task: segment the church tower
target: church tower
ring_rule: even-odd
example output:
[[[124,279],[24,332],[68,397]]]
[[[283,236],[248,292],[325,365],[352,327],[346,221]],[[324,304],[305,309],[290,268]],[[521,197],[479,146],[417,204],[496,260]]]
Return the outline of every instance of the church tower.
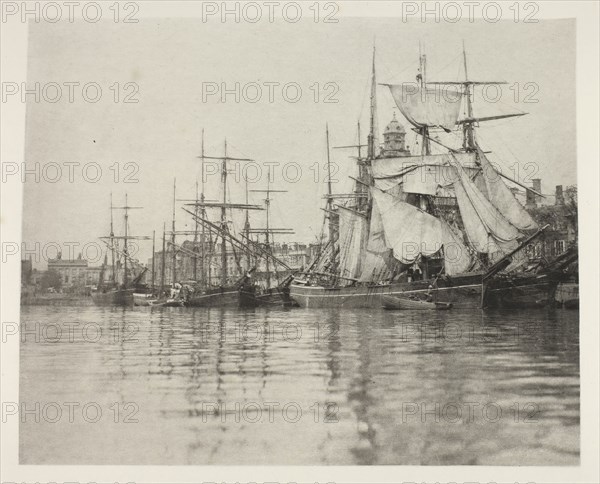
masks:
[[[405,142],[406,131],[402,125],[397,121],[395,113],[394,114],[393,119],[387,126],[384,132],[384,144],[382,148],[381,156],[386,158],[397,157],[410,156],[410,152],[407,148]]]

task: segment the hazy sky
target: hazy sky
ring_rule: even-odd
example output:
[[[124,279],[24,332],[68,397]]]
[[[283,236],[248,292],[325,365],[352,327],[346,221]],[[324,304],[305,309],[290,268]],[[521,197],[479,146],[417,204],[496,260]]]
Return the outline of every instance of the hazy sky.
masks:
[[[479,142],[509,174],[522,180],[533,172],[524,165],[534,162],[545,193],[553,193],[555,184],[576,184],[575,93],[575,22],[571,20],[543,20],[538,23],[406,24],[397,19],[341,18],[339,24],[316,24],[312,22],[266,24],[203,23],[198,19],[140,19],[140,24],[88,23],[30,25],[28,82],[96,82],[104,89],[100,102],[87,104],[75,87],[75,102],[68,103],[66,86],[58,103],[27,103],[26,159],[28,163],[98,163],[103,171],[98,183],[84,182],[80,168],[74,168],[75,182],[69,183],[66,167],[59,182],[26,183],[24,206],[24,242],[88,242],[108,233],[110,191],[116,204],[122,204],[126,192],[131,204],[145,207],[131,214],[131,232],[149,235],[171,221],[173,178],[177,178],[177,198],[193,198],[200,165],[201,129],[205,129],[206,155],[222,155],[224,137],[229,141],[230,156],[249,157],[260,163],[276,162],[274,188],[289,191],[275,196],[272,225],[290,227],[297,232],[287,240],[312,241],[321,229],[326,121],[329,125],[332,146],[356,143],[356,120],[361,120],[364,143],[368,127],[369,87],[373,39],[377,46],[378,82],[414,81],[420,40],[428,57],[428,80],[463,80],[462,40],[466,45],[471,80],[508,80],[499,102],[485,106],[477,96],[474,112],[487,114],[526,111],[529,115],[487,124],[479,130]],[[203,83],[224,83],[231,89],[235,84],[258,83],[263,86],[262,99],[255,104],[229,95],[224,103],[212,95],[203,103]],[[332,159],[339,168],[334,191],[346,192],[350,186],[347,176],[355,173],[352,150],[332,150]],[[122,97],[124,83],[137,82],[139,104],[115,103],[110,86],[120,82]],[[380,132],[392,117],[395,106],[386,86],[378,87]],[[303,89],[299,102],[285,101],[280,87],[274,87],[274,102],[270,103],[266,83],[297,83]],[[303,168],[300,180],[293,184],[282,177],[282,166],[294,162]],[[136,183],[123,183],[127,162],[137,163]],[[206,197],[217,198],[219,177],[209,176]],[[331,97],[337,103],[325,103],[325,83],[334,83],[339,88]],[[243,201],[243,189],[231,180],[232,201]],[[192,226],[182,210],[177,209],[178,229]],[[266,188],[266,167],[261,181],[250,185],[251,190]],[[120,164],[120,180],[115,184],[114,163]],[[254,226],[263,225],[261,213],[253,217]],[[515,87],[508,87],[519,82],[519,99],[515,103]],[[316,82],[320,87],[318,103],[314,100]],[[296,176],[294,166],[287,171],[288,178]],[[317,182],[314,164],[321,163]],[[538,103],[523,102],[528,94]],[[150,255],[149,243],[141,256]]]

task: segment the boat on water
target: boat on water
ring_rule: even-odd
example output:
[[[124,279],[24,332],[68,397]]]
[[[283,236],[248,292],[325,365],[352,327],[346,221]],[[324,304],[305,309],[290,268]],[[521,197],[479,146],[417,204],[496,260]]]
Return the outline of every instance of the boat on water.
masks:
[[[247,287],[242,288],[242,297],[248,306],[265,306],[269,307],[282,306],[288,306],[292,304],[289,294],[289,283],[293,277],[293,269],[284,261],[274,255],[273,247],[275,235],[291,235],[295,232],[289,228],[273,227],[271,223],[271,197],[273,193],[284,193],[288,191],[274,189],[270,187],[271,173],[269,166],[267,177],[267,183],[266,190],[259,189],[250,191],[252,192],[264,194],[265,220],[265,226],[259,228],[255,227],[251,228],[247,217],[244,233],[244,237],[250,248],[257,255],[254,259],[255,269]],[[251,240],[253,235],[257,237],[256,241]],[[262,235],[263,241],[259,240]]]
[[[94,304],[101,305],[129,306],[134,304],[134,293],[140,286],[140,282],[147,269],[130,256],[128,243],[132,240],[148,240],[149,237],[131,235],[129,231],[129,211],[133,209],[140,209],[141,207],[128,206],[127,193],[125,197],[125,205],[120,207],[113,206],[111,193],[110,204],[110,235],[99,239],[106,245],[107,249],[101,270],[99,283],[96,290],[90,294]],[[113,210],[124,210],[124,234],[120,236],[114,234]],[[107,260],[109,252],[111,255],[110,276],[105,280],[108,267]]]
[[[133,306],[150,306],[157,302],[158,298],[152,293],[145,293],[133,292]]]
[[[415,297],[401,296],[391,296],[385,295],[381,297],[384,309],[397,310],[448,310],[453,308],[452,303],[446,303],[430,301],[425,299],[420,299]]]
[[[193,273],[193,280],[188,283],[182,297],[183,305],[190,307],[243,307],[248,303],[242,292],[251,294],[253,287],[249,282],[249,274],[254,270],[250,263],[248,245],[236,234],[231,215],[232,211],[241,211],[262,210],[262,208],[248,203],[235,203],[228,201],[228,163],[232,161],[238,162],[254,160],[229,156],[226,140],[224,144],[224,152],[222,156],[209,156],[204,154],[204,133],[202,137],[201,170],[201,190],[196,185],[196,198],[192,200],[185,200],[183,211],[192,218],[195,228],[193,232],[175,230],[175,214],[176,202],[174,185],[173,202],[173,219],[169,247],[172,255],[171,270],[171,284],[177,284],[177,253],[192,259]],[[219,201],[205,199],[204,170],[204,159],[221,160],[221,196]],[[189,245],[177,243],[176,235],[190,235],[194,235],[194,242]],[[161,274],[161,289],[165,284],[165,232],[163,228],[163,258]],[[219,217],[212,216],[212,210],[218,211]],[[198,261],[201,266],[197,273]]]
[[[126,289],[116,288],[112,289],[108,288],[101,288],[92,292],[91,295],[93,302],[98,305],[130,306],[134,304],[134,300],[133,295],[134,289]]]
[[[527,262],[526,247],[542,234],[546,227],[540,228],[504,181],[516,184],[539,197],[543,195],[497,171],[478,142],[475,129],[481,122],[525,115],[518,113],[481,117],[474,116],[472,102],[475,86],[503,83],[498,81],[471,81],[467,75],[467,57],[463,47],[465,81],[429,82],[426,78],[426,57],[421,55],[416,83],[386,84],[398,108],[418,136],[421,154],[410,153],[405,141],[406,130],[394,117],[385,130],[383,147],[378,148],[375,55],[374,50],[371,85],[370,130],[367,140],[367,156],[362,156],[359,125],[357,168],[353,194],[333,194],[330,182],[327,187],[325,214],[328,230],[326,239],[323,231],[321,252],[306,271],[290,283],[290,297],[302,307],[325,307],[380,308],[391,298],[420,298],[431,292],[434,301],[460,309],[477,309],[490,306],[515,307],[542,304],[553,299],[561,270],[540,267],[533,273],[522,272]],[[439,139],[446,134],[460,135],[462,145],[453,147]],[[329,132],[327,128],[327,162],[330,167]]]

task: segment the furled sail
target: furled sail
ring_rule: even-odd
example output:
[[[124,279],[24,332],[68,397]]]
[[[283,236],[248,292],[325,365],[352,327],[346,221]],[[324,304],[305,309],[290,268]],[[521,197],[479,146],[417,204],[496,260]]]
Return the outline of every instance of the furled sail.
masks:
[[[462,92],[452,89],[451,91],[446,85],[443,89],[437,88],[422,88],[411,83],[396,85],[388,85],[392,95],[398,107],[407,120],[414,126],[418,128],[426,126],[439,126],[447,129],[451,129],[455,126],[460,112]]]
[[[454,185],[455,192],[464,226],[471,246],[478,252],[492,254],[498,252],[502,254],[508,252],[508,248],[514,245],[521,234],[494,206],[478,188],[468,175],[459,165],[455,164],[459,179]]]
[[[338,239],[339,249],[339,275],[348,278],[358,278],[361,273],[361,264],[364,250],[367,240],[367,230],[368,226],[366,217],[359,213],[341,206],[338,207],[339,221],[339,235]]]
[[[482,151],[478,150],[483,176],[487,190],[487,197],[492,203],[504,216],[508,221],[520,230],[533,230],[538,228],[537,224],[516,198],[506,185],[501,177]]]
[[[429,256],[439,251],[443,245],[442,232],[440,220],[410,204],[406,203],[378,190],[374,190],[373,195],[381,215],[387,247],[392,249],[394,257],[403,264],[412,264],[422,256]]]
[[[433,155],[387,158],[380,158],[372,161],[372,174],[376,187],[382,190],[387,191],[400,183],[408,181],[412,186],[414,190],[424,190],[430,193],[434,184],[442,187],[453,184],[458,178],[456,171],[451,165],[452,159],[450,153]],[[481,170],[476,164],[475,153],[456,153],[456,158],[466,171],[473,176]]]
[[[446,222],[442,220],[441,222],[444,251],[444,259],[445,273],[450,276],[462,273],[467,272],[472,265],[473,261],[470,251],[465,245],[460,234]]]

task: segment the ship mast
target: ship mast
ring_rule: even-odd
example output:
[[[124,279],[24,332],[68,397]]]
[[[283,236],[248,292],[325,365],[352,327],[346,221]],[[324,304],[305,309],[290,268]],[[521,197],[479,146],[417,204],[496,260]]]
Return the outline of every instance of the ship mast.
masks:
[[[226,185],[227,177],[227,142],[225,138],[224,145],[224,156],[222,160],[222,173],[221,173],[223,192],[223,205],[221,208],[221,227],[224,232],[227,232],[226,208],[227,200],[227,183]],[[227,265],[226,242],[226,237],[222,236],[221,249],[221,280],[222,286],[225,286],[227,281]]]
[[[245,216],[244,233],[247,240],[250,241],[250,234],[249,211],[248,207],[245,211]],[[247,264],[246,270],[249,271],[251,267],[251,255],[249,249],[246,252],[246,266]],[[247,206],[249,204],[248,191],[248,181],[246,175],[245,184],[245,202]]]
[[[163,221],[163,233],[162,242],[161,265],[161,274],[160,291],[160,295],[162,295],[164,291],[165,281],[165,271],[166,253],[165,255],[166,247],[166,225]]]
[[[176,282],[176,255],[177,257],[176,250],[176,236],[175,217],[176,195],[176,180],[174,177],[173,192],[173,198],[172,221],[172,232],[171,236],[172,256],[172,284],[174,285]]]
[[[124,259],[124,269],[123,286],[126,288],[128,280],[128,264],[127,266],[128,258],[128,199],[127,194],[125,194],[124,220],[125,221],[124,234],[124,245],[123,249]]]
[[[425,91],[426,87],[426,55],[421,52],[421,44],[419,41],[419,73],[418,77],[420,84],[420,89]],[[420,130],[420,134],[422,138],[422,147],[421,151],[422,155],[427,155],[431,154],[431,151],[429,137],[429,126],[423,125]]]
[[[229,157],[227,153],[227,140],[224,141],[224,152],[223,156],[206,156],[204,153],[204,137],[203,135],[202,150],[202,189],[200,197],[200,201],[196,201],[185,205],[193,205],[201,208],[202,217],[198,217],[196,210],[191,212],[184,210],[202,223],[202,255],[203,263],[202,276],[204,282],[204,276],[205,266],[204,261],[205,257],[205,225],[208,224],[209,228],[209,244],[212,249],[212,235],[211,224],[206,218],[206,208],[221,208],[220,226],[217,235],[221,237],[221,284],[226,285],[228,277],[227,250],[227,240],[233,238],[229,232],[226,208],[252,210],[260,208],[253,205],[234,203],[227,203],[227,161],[231,160],[238,161],[255,161],[247,158],[237,158]],[[221,202],[206,201],[204,195],[204,159],[210,159],[221,160],[222,165],[221,174],[221,182],[223,189],[223,197]],[[212,276],[211,271],[210,260],[212,260],[212,251],[209,252],[208,276],[208,281],[209,285]],[[233,244],[232,246],[237,263],[238,261]],[[243,248],[247,251],[247,246]]]
[[[328,219],[329,241],[333,249],[336,237],[336,230],[333,219],[334,213],[334,207],[332,190],[331,169],[330,152],[329,135],[328,124],[326,124],[326,136],[327,158],[327,193],[326,216]],[[337,267],[335,249],[332,253],[332,264],[330,272],[336,275]],[[373,136],[371,136],[370,146],[372,150],[373,140]]]
[[[465,74],[465,81],[443,81],[427,82],[427,84],[434,85],[456,85],[462,87],[462,93],[465,98],[466,108],[466,117],[457,121],[457,125],[462,125],[463,131],[463,150],[467,152],[477,151],[477,144],[475,140],[475,125],[482,121],[489,121],[525,115],[525,112],[503,114],[476,118],[473,113],[472,97],[474,93],[474,86],[479,85],[496,85],[507,84],[507,81],[475,81],[469,80],[468,74],[466,48],[463,41],[463,63]]]
[[[270,233],[269,235],[270,227],[269,213],[270,211],[270,167],[268,167],[268,171],[267,188],[265,201],[266,209],[266,219],[265,246],[266,250],[270,253],[271,252],[270,241]],[[267,287],[269,289],[271,280],[270,275],[270,262],[269,258],[266,258],[266,281]]]
[[[198,217],[198,209],[200,210],[201,218],[206,219],[206,208],[204,207],[205,197],[205,155],[204,132],[204,128],[202,129],[201,146],[201,185],[200,196],[198,201],[198,192],[197,188],[198,184],[196,182],[196,202],[195,213]],[[200,275],[202,281],[202,285],[206,287],[210,284],[210,262],[209,265],[209,276],[207,282],[206,275],[206,246],[205,248],[206,238],[205,225],[202,223],[201,230],[201,245],[200,252],[201,256]],[[198,219],[196,219],[196,232],[197,234]],[[196,272],[193,277],[196,281]],[[196,270],[196,263],[193,268]]]
[[[372,76],[370,100],[370,131],[368,137],[368,159],[373,160],[376,155],[376,121],[377,115],[376,92],[376,77],[375,62],[376,50],[374,45],[373,49],[372,68]]]
[[[196,217],[194,227],[193,254],[194,253],[192,260],[193,260],[193,280],[197,282],[197,271],[198,259],[197,255],[198,241],[198,220]],[[199,193],[198,182],[196,178],[195,189],[195,201],[199,203]],[[194,211],[196,216],[198,216],[198,208],[197,204]]]
[[[107,246],[110,245],[113,258],[113,282],[117,283],[115,275],[116,271],[114,259],[115,259],[115,253],[123,257],[123,266],[124,270],[123,277],[123,285],[126,286],[128,282],[129,272],[128,262],[130,261],[135,264],[137,262],[129,256],[128,241],[133,239],[142,240],[149,240],[150,238],[146,236],[135,236],[129,235],[128,221],[129,215],[129,210],[134,209],[140,209],[143,207],[134,207],[128,205],[128,197],[126,193],[125,198],[125,205],[117,207],[113,206],[112,201],[112,193],[111,196],[111,230],[109,236],[99,237]],[[124,210],[124,236],[116,236],[114,233],[113,219],[112,210]],[[123,240],[123,250],[115,249],[115,244],[117,240]],[[107,238],[110,242],[106,242]]]
[[[200,202],[204,204],[205,198],[205,174],[204,157],[205,153],[204,144],[204,129],[202,129],[201,157],[201,183]],[[201,232],[201,273],[202,285],[207,286],[205,279],[206,266],[205,261],[205,227],[202,223]],[[203,205],[200,209],[202,216],[202,218],[206,218],[206,211]]]
[[[113,285],[116,283],[115,258],[114,242],[115,243],[114,237],[113,214],[112,191],[110,197],[110,241],[111,249],[112,269],[111,278]]]
[[[154,291],[155,283],[155,232],[153,229],[152,242],[152,272],[151,283],[152,291]]]
[[[250,233],[265,233],[265,252],[269,256],[265,257],[266,281],[266,287],[271,288],[271,269],[270,267],[271,257],[274,261],[274,268],[275,276],[278,280],[277,271],[277,259],[274,257],[272,252],[273,234],[285,234],[289,235],[294,233],[292,229],[280,228],[271,229],[270,216],[270,205],[271,201],[270,197],[272,193],[285,193],[285,190],[275,190],[271,189],[270,184],[271,175],[270,174],[270,167],[268,167],[267,190],[252,190],[252,192],[265,193],[267,198],[264,198],[266,214],[266,228],[249,230],[247,237],[249,241]]]
[[[463,42],[463,57],[465,76],[464,92],[466,97],[467,115],[468,119],[473,119],[472,97],[471,99],[472,92],[471,88],[472,84],[470,84],[468,78],[467,59],[464,41]],[[474,131],[473,122],[468,122],[463,125],[464,140],[463,143],[463,148],[467,151],[475,150]]]

